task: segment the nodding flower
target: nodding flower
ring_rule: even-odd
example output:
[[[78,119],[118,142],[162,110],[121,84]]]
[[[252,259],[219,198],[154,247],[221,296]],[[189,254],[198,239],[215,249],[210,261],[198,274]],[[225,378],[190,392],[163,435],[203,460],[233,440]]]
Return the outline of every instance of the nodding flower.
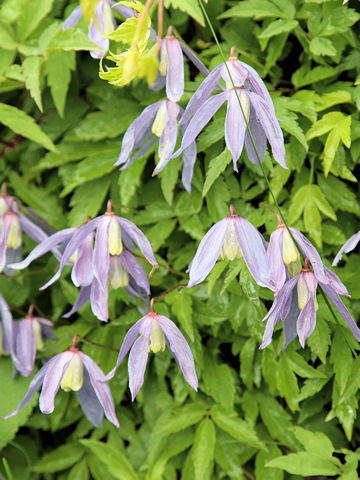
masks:
[[[343,254],[344,253],[348,253],[356,248],[357,245],[360,241],[360,231],[359,231],[348,239],[344,245],[341,248],[334,259],[332,266],[336,266],[341,259]]]

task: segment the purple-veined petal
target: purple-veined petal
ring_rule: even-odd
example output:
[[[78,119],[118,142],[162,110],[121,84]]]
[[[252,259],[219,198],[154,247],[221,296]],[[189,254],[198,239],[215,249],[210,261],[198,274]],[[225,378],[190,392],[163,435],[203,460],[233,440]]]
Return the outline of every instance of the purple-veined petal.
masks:
[[[153,321],[157,321],[160,325],[163,331],[169,347],[182,371],[185,379],[196,392],[198,388],[198,381],[195,368],[193,356],[190,348],[186,340],[179,329],[177,327],[171,320],[166,317],[158,314]]]
[[[113,378],[117,369],[123,360],[134,343],[138,335],[143,324],[147,318],[147,316],[144,316],[131,327],[126,334],[120,349],[115,367],[106,375],[105,380],[109,380]]]
[[[90,296],[90,302],[92,311],[95,316],[99,319],[106,322],[108,321],[108,287],[104,290],[95,277],[91,285]]]
[[[6,256],[7,242],[11,226],[13,219],[13,215],[16,215],[11,213],[10,213],[8,214],[4,214],[2,218],[2,227],[0,237],[0,272],[4,269],[6,261]]]
[[[189,58],[189,59],[197,68],[197,69],[207,77],[209,74],[209,70],[193,52],[187,45],[180,41],[180,46],[185,55]]]
[[[206,234],[201,241],[198,248],[189,270],[189,282],[187,286],[189,288],[203,281],[207,276],[215,264],[220,254],[220,253],[228,226],[229,218],[227,217],[216,223]]]
[[[87,418],[92,424],[98,428],[102,428],[102,420],[104,415],[104,411],[100,402],[91,383],[89,374],[86,367],[83,372],[83,384],[80,390],[76,392],[80,405],[84,413]]]
[[[265,101],[267,105],[270,112],[275,116],[275,112],[272,100],[270,95],[263,81],[259,75],[254,68],[243,62],[238,61],[242,69],[247,72],[247,79],[256,93]]]
[[[232,155],[234,170],[238,172],[237,165],[237,161],[241,154],[243,148],[246,126],[244,116],[239,104],[237,96],[233,89],[227,91],[228,95],[227,99],[228,101],[225,125],[225,142]]]
[[[267,256],[262,237],[258,230],[249,222],[244,218],[240,216],[235,216],[233,219],[236,235],[241,250],[246,264],[250,272],[257,283],[272,290],[275,290],[275,285],[270,272]]]
[[[291,301],[289,310],[286,316],[283,321],[283,325],[285,340],[284,345],[282,351],[285,351],[290,342],[296,338],[297,334],[297,320],[299,316],[300,312],[298,305],[297,289],[294,289],[292,293]]]
[[[126,271],[132,276],[137,284],[144,290],[149,294],[150,290],[149,281],[146,273],[140,263],[129,251],[123,250],[123,252],[119,255],[121,263]]]
[[[344,253],[348,253],[353,250],[354,250],[360,240],[360,231],[359,231],[348,239],[344,245],[341,248],[335,257],[332,266],[336,266],[341,259],[343,254]]]
[[[325,272],[328,279],[328,282],[331,287],[340,295],[350,297],[350,295],[345,285],[343,284],[338,276],[328,268],[324,265]]]
[[[9,307],[6,302],[3,296],[0,293],[0,304],[1,320],[3,332],[2,346],[5,353],[9,354],[12,353],[13,347],[13,319]]]
[[[160,137],[158,153],[159,157],[159,160],[153,172],[153,176],[157,174],[167,165],[170,160],[176,144],[178,127],[177,120],[180,108],[177,104],[170,101],[166,99],[166,116],[165,127]]]
[[[283,134],[278,121],[275,115],[269,108],[267,103],[257,94],[250,92],[248,94],[252,105],[254,108],[256,116],[262,127],[270,144],[274,158],[284,169],[288,169],[285,159],[285,150]]]
[[[15,353],[14,364],[16,369],[25,377],[31,375],[34,365],[36,354],[36,349],[35,338],[31,318],[26,318],[17,323],[15,339]]]
[[[251,162],[255,164],[259,163],[255,150],[250,137],[249,130],[250,130],[253,138],[260,161],[262,162],[264,159],[266,148],[266,136],[264,131],[261,125],[256,116],[255,110],[251,104],[250,106],[250,114],[248,123],[249,131],[247,128],[245,135],[245,146],[248,157]]]
[[[104,12],[105,7],[110,8],[106,5],[104,0],[99,0],[95,8],[95,15],[96,21],[93,17],[90,22],[88,33],[88,38],[94,43],[100,47],[104,51],[91,51],[90,54],[93,58],[102,58],[109,48],[109,40],[102,36],[106,33],[105,20],[104,21],[105,10]],[[113,26],[115,26],[113,20]]]
[[[92,281],[93,277],[92,261],[93,251],[93,241],[94,235],[92,231],[85,239],[82,244],[79,248],[77,257],[74,265],[72,269],[71,277],[74,284],[76,287],[89,285]]]
[[[43,366],[36,374],[32,380],[30,384],[27,392],[25,396],[16,409],[8,415],[4,417],[4,420],[9,418],[15,415],[28,403],[39,388],[40,388],[46,373],[51,366],[56,357],[54,357]]]
[[[262,343],[258,349],[262,349],[266,347],[271,343],[272,339],[273,331],[279,319],[284,308],[289,302],[289,297],[291,297],[294,288],[298,282],[299,274],[294,277],[285,283],[276,296],[272,305],[269,311],[265,317],[264,317],[263,321],[268,320],[266,325]]]
[[[330,282],[326,275],[325,267],[323,263],[319,254],[316,249],[306,237],[300,232],[296,229],[290,226],[290,230],[297,244],[304,256],[308,258],[309,262],[310,262],[317,280],[326,283]]]
[[[336,308],[339,313],[343,318],[349,327],[356,339],[360,342],[360,331],[353,318],[347,308],[344,304],[339,296],[333,288],[329,284],[325,284],[321,282],[319,282],[322,288],[326,294],[330,299]]]
[[[208,97],[209,97],[216,86],[220,78],[221,74],[222,65],[218,65],[209,73],[193,95],[190,100],[187,106],[184,114],[180,122],[180,125],[187,123],[192,115],[193,115],[201,108]]]
[[[180,44],[176,38],[172,37],[165,37],[163,41],[165,42],[166,49],[167,53],[167,62],[166,91],[167,98],[173,102],[176,102],[180,100],[183,94],[184,90],[184,67],[183,56]]]
[[[316,324],[316,307],[315,309],[316,295],[317,281],[315,275],[311,272],[299,273],[303,278],[308,290],[308,296],[307,301],[304,307],[301,311],[297,321],[297,330],[300,343],[303,348],[305,347],[305,343],[307,338],[312,334],[315,328]]]
[[[82,287],[78,296],[73,306],[70,311],[63,315],[64,318],[68,318],[79,310],[90,298],[91,285],[87,285],[89,286]]]
[[[151,245],[149,241],[143,233],[134,223],[129,220],[122,217],[117,217],[121,227],[131,238],[136,244],[142,253],[149,262],[154,266],[158,265],[153,253]]]
[[[105,380],[105,375],[99,367],[90,357],[86,355],[81,352],[78,352],[81,358],[89,375],[91,383],[96,395],[104,410],[105,414],[109,421],[119,428],[120,427],[119,422],[116,416],[113,399],[108,385]]]
[[[119,5],[116,1],[110,0],[110,3],[111,7],[118,11],[124,18],[130,18],[134,16],[134,9],[131,8],[123,5]]]
[[[225,82],[232,85],[232,81],[228,72],[229,69],[233,81],[236,87],[242,87],[248,75],[247,71],[243,68],[238,60],[227,60],[226,64],[227,64],[228,70],[226,67],[224,63],[222,65],[221,76]]]
[[[157,112],[163,100],[161,100],[145,108],[141,114],[134,120],[127,130],[123,138],[121,151],[118,159],[114,166],[121,165],[125,163],[133,150],[134,150],[138,135],[141,136],[143,131],[146,130],[149,125],[153,123]],[[151,127],[149,130],[149,136],[151,133]],[[142,137],[143,141],[143,144],[146,139]]]
[[[19,215],[19,220],[22,227],[22,230],[34,240],[38,243],[42,242],[48,238],[48,235],[39,227],[33,222],[28,219],[24,216],[23,215]]]
[[[78,7],[76,7],[70,15],[64,22],[62,26],[63,30],[64,30],[75,27],[76,26],[80,19],[82,15],[81,8],[79,5]]]
[[[271,277],[275,283],[275,290],[274,294],[276,295],[278,291],[282,288],[286,280],[286,271],[285,266],[283,260],[283,230],[279,228],[272,232],[270,239],[269,245],[266,253]]]
[[[11,276],[14,274],[15,270],[10,267],[11,264],[20,262],[22,255],[22,244],[19,248],[15,249],[8,247],[6,250],[6,256],[4,272],[6,275]]]
[[[54,248],[61,243],[66,241],[73,235],[76,230],[75,228],[69,228],[60,231],[48,237],[33,249],[27,257],[21,262],[14,264],[10,264],[9,266],[14,269],[23,269],[27,267],[33,261]]]
[[[151,317],[145,317],[144,321],[141,326],[141,335],[134,343],[130,351],[128,363],[129,381],[129,386],[133,402],[143,383],[148,356],[149,348],[151,343],[150,338],[152,323]]]
[[[42,413],[48,414],[53,412],[54,408],[54,400],[64,374],[71,360],[76,353],[70,351],[66,351],[57,355],[53,359],[48,362],[48,367],[45,373],[42,390],[40,395],[39,406]]]
[[[193,117],[189,123],[182,140],[181,148],[175,152],[172,158],[176,158],[178,156],[194,141],[201,131],[210,120],[213,116],[226,100],[228,96],[228,92],[226,91],[209,98],[205,103],[200,106]],[[186,110],[179,124],[181,124],[186,114]]]
[[[81,245],[88,235],[96,228],[99,218],[98,217],[76,229],[76,231],[72,237],[67,244],[62,256],[60,263],[59,268],[55,275],[44,285],[40,289],[41,291],[45,289],[52,284],[59,278],[64,267],[70,262],[70,258]]]
[[[194,167],[197,155],[197,151],[196,142],[192,142],[183,152],[183,161],[182,178],[182,182],[185,189],[188,193],[191,193],[191,185],[193,174]],[[181,125],[181,135],[184,136],[188,123]],[[180,111],[181,118],[184,112],[182,108]]]

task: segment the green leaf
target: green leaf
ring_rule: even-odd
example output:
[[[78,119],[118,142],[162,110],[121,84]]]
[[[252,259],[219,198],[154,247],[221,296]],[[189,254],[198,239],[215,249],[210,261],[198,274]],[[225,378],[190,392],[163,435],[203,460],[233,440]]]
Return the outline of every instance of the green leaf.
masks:
[[[30,56],[25,59],[22,65],[22,70],[25,80],[25,87],[29,90],[31,95],[35,101],[40,111],[43,111],[42,106],[40,84],[40,72],[43,60],[42,57],[36,56]]]
[[[64,30],[60,29],[57,33],[50,41],[48,45],[48,50],[59,50],[72,51],[70,50],[79,51],[83,50],[90,51],[101,51],[101,48],[89,40],[87,36],[80,30],[76,30],[70,29]]]
[[[360,213],[360,206],[357,198],[354,192],[341,180],[331,175],[326,178],[322,175],[318,175],[317,180],[320,187],[331,204],[337,209],[353,213],[358,214]]]
[[[290,368],[285,356],[280,356],[277,371],[277,386],[281,396],[285,398],[288,405],[292,411],[298,410],[299,408],[297,399],[299,392],[296,376]]]
[[[163,220],[158,222],[146,232],[146,234],[153,248],[153,251],[156,252],[162,247],[163,247],[166,242],[166,240],[170,235],[173,231],[177,223],[177,219],[173,219],[169,220]]]
[[[142,157],[137,159],[131,166],[120,172],[118,183],[120,187],[120,195],[121,201],[124,205],[128,205],[135,193],[137,188],[140,184],[141,180],[141,176],[146,164],[146,157]]]
[[[124,480],[139,480],[139,478],[132,466],[124,454],[117,448],[107,443],[91,439],[84,439],[79,442],[89,449],[97,458],[100,463],[104,464],[110,473],[115,479]]]
[[[209,465],[213,458],[216,439],[215,428],[213,422],[209,418],[205,418],[199,425],[196,431],[192,449],[193,462],[195,475],[195,480],[201,480],[203,479]]]
[[[333,338],[331,346],[331,350],[330,361],[333,365],[334,370],[335,374],[335,381],[339,387],[340,395],[345,391],[345,388],[350,375],[352,362],[352,356],[351,351],[347,343],[343,333],[339,327],[338,327]]]
[[[205,196],[213,184],[214,182],[225,169],[232,159],[230,151],[226,148],[222,153],[215,158],[211,160],[211,161],[207,170],[206,175],[205,183],[204,183],[202,195]]]
[[[71,78],[71,70],[75,70],[75,57],[74,52],[69,52],[58,50],[50,52],[47,57],[46,68],[47,77],[50,88],[51,94],[60,117],[64,117],[64,111],[67,93]]]
[[[240,356],[240,374],[241,378],[248,389],[251,389],[253,385],[253,381],[254,373],[253,374],[254,366],[254,357],[257,346],[257,342],[255,338],[249,337],[245,342],[241,349]]]
[[[170,6],[176,9],[177,8],[184,12],[198,22],[200,25],[205,26],[205,21],[200,7],[197,2],[195,2],[192,0],[165,0],[164,5],[167,10]]]
[[[334,465],[330,459],[323,459],[309,452],[299,452],[276,458],[267,463],[266,466],[276,468],[280,468],[291,474],[303,476],[326,475],[334,476],[340,473],[338,468]]]
[[[78,463],[73,467],[69,473],[68,478],[67,480],[88,480],[89,478],[89,473],[86,459],[84,458]]]
[[[270,460],[282,454],[281,450],[275,445],[269,444],[267,445],[268,451],[261,451],[257,454],[256,458],[256,462],[255,475],[257,479],[276,480],[283,480],[284,476],[284,472],[282,470],[274,468],[270,468],[266,465]]]
[[[320,370],[316,369],[309,365],[303,357],[295,351],[290,351],[288,348],[284,354],[283,354],[287,362],[293,371],[298,375],[304,378],[328,378]]]
[[[51,11],[54,0],[26,0],[22,6],[19,17],[17,25],[17,35],[20,41],[27,39],[40,23],[47,15]]]
[[[153,431],[154,434],[161,434],[162,436],[166,436],[186,428],[200,421],[204,416],[206,412],[205,406],[201,403],[197,402],[198,403],[193,403],[167,410],[158,418]]]
[[[236,416],[236,413],[232,410],[216,404],[211,410],[211,417],[218,426],[240,442],[244,442],[248,445],[262,449],[266,449],[263,443],[259,440],[255,431],[248,423]]]
[[[61,446],[58,448],[43,456],[39,461],[34,464],[31,468],[34,472],[41,473],[51,473],[60,471],[70,467],[80,460],[83,456],[85,452],[84,447],[77,442],[73,442]]]
[[[313,432],[297,426],[292,429],[297,439],[301,442],[305,449],[312,453],[316,456],[323,458],[331,458],[334,451],[334,448],[331,441],[324,433],[320,432]]]
[[[17,45],[16,39],[14,38],[14,34],[11,28],[8,24],[4,22],[0,22],[0,44],[2,49],[9,50],[15,50]]]
[[[241,4],[234,7],[228,10],[219,16],[219,18],[231,18],[233,17],[254,18],[255,20],[268,17],[275,17],[286,18],[286,8],[281,9],[277,7],[274,3],[269,0],[246,0],[241,2]],[[295,8],[294,11],[295,14]]]
[[[310,85],[317,82],[335,75],[337,71],[333,67],[325,66],[317,66],[310,70],[308,66],[303,66],[298,69],[293,75],[291,80],[297,89],[306,85]]]
[[[172,205],[173,202],[174,190],[177,183],[179,171],[181,167],[180,159],[179,157],[175,159],[172,159],[166,167],[161,171],[159,175],[161,183],[161,188],[165,198],[169,205]]]
[[[316,101],[316,111],[321,111],[328,108],[332,107],[333,105],[347,103],[351,103],[352,101],[351,95],[349,91],[343,90],[335,90],[337,91],[330,92],[320,96],[318,98]]]
[[[238,259],[233,260],[229,262],[229,267],[224,279],[224,283],[221,291],[220,294],[223,294],[225,291],[229,286],[233,280],[234,280],[244,267],[244,262],[243,262]]]
[[[187,289],[181,289],[173,292],[165,297],[167,303],[171,304],[172,311],[177,318],[180,322],[182,326],[190,338],[193,343],[195,339],[194,336],[194,329],[192,319],[192,298]]]
[[[308,145],[304,133],[302,129],[298,123],[298,116],[292,112],[287,109],[287,105],[283,102],[279,102],[275,101],[274,103],[276,110],[277,115],[281,120],[280,124],[282,129],[286,131],[295,137],[299,141],[306,151],[308,150]]]
[[[208,291],[208,295],[210,296],[216,282],[225,269],[229,263],[227,260],[223,260],[216,263],[212,270],[207,278]]]
[[[212,396],[217,403],[229,408],[233,407],[235,398],[235,386],[232,372],[229,366],[225,364],[218,364],[213,356],[207,355],[205,360],[206,368],[203,373],[204,390],[208,395]]]
[[[310,47],[310,51],[315,55],[326,56],[324,55],[332,56],[336,55],[337,52],[332,42],[328,38],[320,37],[316,37],[311,40],[309,47]]]
[[[0,123],[5,125],[16,133],[21,135],[31,140],[40,144],[47,149],[54,152],[58,151],[51,140],[34,121],[34,119],[18,108],[0,102]]]
[[[257,38],[265,39],[270,38],[274,36],[279,35],[283,33],[287,33],[295,29],[298,25],[298,20],[290,20],[278,19],[268,25],[261,33]]]

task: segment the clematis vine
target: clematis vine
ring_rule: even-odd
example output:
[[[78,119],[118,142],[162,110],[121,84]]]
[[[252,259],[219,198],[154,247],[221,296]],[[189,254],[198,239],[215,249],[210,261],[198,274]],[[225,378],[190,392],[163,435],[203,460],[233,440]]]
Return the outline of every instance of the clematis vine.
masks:
[[[8,267],[9,264],[20,260],[23,241],[23,231],[38,243],[43,241],[49,237],[40,227],[26,217],[20,212],[15,198],[10,196],[5,193],[0,193],[0,220],[1,224],[0,243],[0,272],[4,270],[9,274],[13,272]]]
[[[211,71],[194,94],[191,99],[180,121],[180,125],[187,125],[183,137],[181,147],[172,157],[175,158],[193,143],[201,131],[223,104],[227,100],[227,112],[225,126],[225,142],[232,155],[234,170],[238,172],[237,163],[242,151],[244,143],[250,161],[257,164],[258,160],[247,127],[247,123],[251,132],[261,161],[263,161],[266,148],[266,139],[270,142],[274,158],[283,168],[287,169],[285,158],[285,149],[283,135],[277,119],[271,98],[265,85],[255,70],[245,63],[238,60],[235,56],[234,51],[235,47],[232,47],[230,56],[226,64],[221,64]],[[221,78],[226,82],[226,90],[222,93],[209,97]],[[236,87],[236,92],[233,87],[228,69]]]
[[[341,248],[334,259],[332,266],[336,266],[341,259],[343,254],[344,253],[348,253],[355,249],[357,245],[360,241],[360,231],[359,231],[348,239],[344,245]]]
[[[15,368],[25,377],[31,375],[34,367],[35,359],[37,350],[41,350],[44,346],[43,341],[44,337],[54,338],[54,336],[51,328],[53,324],[50,320],[32,315],[33,313],[34,305],[31,305],[27,316],[22,320],[14,323],[14,340],[13,355],[12,355]]]
[[[3,419],[7,419],[17,414],[30,400],[42,384],[42,389],[39,400],[39,406],[42,413],[49,414],[53,412],[55,397],[60,387],[67,392],[72,390],[76,392],[79,402],[84,413],[88,420],[96,427],[101,428],[104,413],[109,421],[119,428],[119,423],[115,413],[114,404],[108,384],[106,382],[104,374],[97,364],[88,356],[81,352],[76,346],[77,336],[75,336],[71,347],[64,352],[57,355],[49,360],[36,374],[31,382],[27,393],[16,409]]]
[[[188,287],[189,288],[203,281],[207,276],[215,264],[218,258],[233,260],[236,258],[243,258],[249,270],[256,282],[260,285],[274,290],[275,286],[271,277],[266,250],[266,244],[262,236],[256,228],[244,218],[237,214],[233,205],[230,206],[230,215],[215,224],[207,233],[201,241],[194,258],[191,263],[189,269],[189,273],[190,277]]]
[[[109,0],[99,0],[96,5],[94,11],[93,16],[90,20],[88,35],[89,39],[95,44],[100,47],[101,50],[97,51],[91,51],[90,54],[93,58],[102,58],[109,49],[109,39],[103,37],[103,35],[114,31],[116,24],[111,8],[114,7],[124,18],[129,18],[134,16],[134,10],[126,6],[116,4],[116,2]],[[63,28],[64,30],[75,27],[83,15],[82,13],[81,6],[77,6],[63,24]]]
[[[309,266],[309,260],[305,257],[305,263],[302,271],[289,280],[286,281],[276,296],[273,304],[267,315],[264,317],[263,321],[267,320],[265,331],[260,349],[267,347],[271,342],[274,329],[280,319],[283,321],[285,340],[284,350],[297,335],[301,345],[304,349],[306,340],[314,331],[316,324],[316,312],[317,308],[316,295],[317,286],[320,285],[324,292],[330,299],[339,313],[343,318],[349,327],[356,339],[360,342],[360,331],[350,313],[338,295],[350,296],[345,287],[334,273],[326,269],[328,283],[325,283],[318,278],[316,272],[312,272]]]
[[[107,210],[104,215],[97,217],[78,228],[65,229],[53,235],[34,249],[23,262],[11,265],[12,268],[19,269],[25,268],[34,260],[61,243],[66,242],[58,270],[55,274],[41,289],[45,289],[52,284],[59,278],[64,267],[69,264],[73,264],[71,277],[75,286],[82,287],[80,294],[74,306],[67,316],[69,316],[75,312],[90,299],[92,310],[95,316],[104,321],[108,320],[108,289],[109,281],[114,288],[121,286],[129,287],[130,293],[136,293],[140,289],[148,293],[150,291],[147,277],[141,265],[132,253],[134,241],[144,256],[155,269],[158,265],[153,254],[152,248],[148,240],[138,227],[131,221],[116,215],[112,210],[111,200],[109,201]]]
[[[117,369],[129,351],[130,350],[128,366],[129,376],[129,386],[133,402],[144,381],[144,377],[149,351],[156,353],[164,351],[167,344],[181,369],[185,379],[196,392],[198,388],[198,382],[192,352],[187,342],[182,334],[175,324],[168,318],[155,312],[153,307],[154,299],[151,300],[151,310],[130,328],[125,337],[120,349],[116,365],[106,377],[106,380],[113,378]]]

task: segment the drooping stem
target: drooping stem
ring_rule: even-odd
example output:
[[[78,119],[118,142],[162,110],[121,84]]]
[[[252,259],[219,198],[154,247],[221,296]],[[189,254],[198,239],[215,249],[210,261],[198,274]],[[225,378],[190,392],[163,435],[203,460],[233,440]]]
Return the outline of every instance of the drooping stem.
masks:
[[[173,291],[179,288],[186,287],[186,285],[184,284],[178,284],[166,291],[160,295],[156,297],[151,298],[150,305],[150,312],[155,312],[154,309],[154,302],[159,300],[163,298],[167,295],[171,293]]]
[[[77,348],[76,345],[79,338],[79,336],[77,333],[73,338],[71,347],[72,349],[76,349]]]
[[[93,341],[79,336],[78,341],[96,346],[100,348],[103,348],[110,351],[118,352],[118,349],[113,348],[99,343]]]
[[[162,38],[163,34],[164,22],[164,2],[163,0],[159,0],[158,5],[158,30],[157,34],[158,38],[158,43]]]
[[[35,306],[34,304],[31,304],[28,310],[27,316],[30,317],[34,316],[33,315],[33,313]]]
[[[151,6],[154,0],[147,0],[145,4],[142,12],[137,25],[134,37],[132,44],[133,46],[137,46],[140,34],[146,19]]]

